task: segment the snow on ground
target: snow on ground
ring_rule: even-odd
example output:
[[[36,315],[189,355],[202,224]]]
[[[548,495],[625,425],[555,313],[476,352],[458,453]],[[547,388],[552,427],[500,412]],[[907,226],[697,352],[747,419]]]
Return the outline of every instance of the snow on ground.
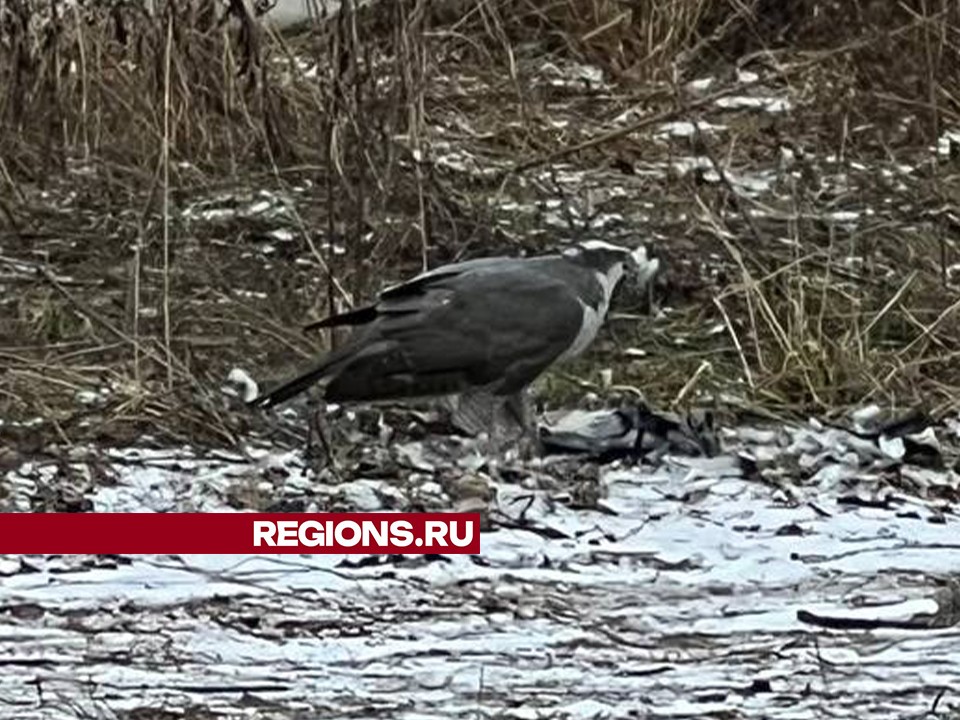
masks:
[[[500,481],[493,517],[519,519],[483,533],[480,556],[366,558],[342,556],[8,557],[0,560],[0,716],[21,718],[132,717],[150,707],[205,717],[569,718],[696,717],[788,718],[920,716],[944,690],[940,711],[959,706],[958,599],[941,580],[960,572],[960,523],[944,496],[958,493],[957,474],[901,464],[903,440],[862,441],[852,434],[815,425],[778,431],[728,430],[725,453],[716,458],[667,457],[654,467],[606,466],[601,475],[601,500],[591,509],[574,509],[563,478],[553,488]],[[298,467],[300,453],[258,452],[254,460],[126,450],[114,452],[113,480],[91,496],[96,510],[227,509],[218,498],[237,479],[288,468],[287,482],[301,488],[312,481]],[[798,620],[797,611],[832,617],[913,619],[916,627],[830,630]],[[14,494],[28,495],[48,470],[34,464],[6,476]],[[393,482],[364,480],[367,504],[386,497]],[[896,491],[883,480],[892,473],[912,479],[913,495]],[[804,482],[791,473],[796,465],[812,471]]]

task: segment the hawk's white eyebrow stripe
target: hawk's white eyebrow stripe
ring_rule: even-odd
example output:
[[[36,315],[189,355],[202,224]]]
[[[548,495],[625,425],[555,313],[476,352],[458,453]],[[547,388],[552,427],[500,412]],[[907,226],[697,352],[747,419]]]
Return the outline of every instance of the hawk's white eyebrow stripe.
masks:
[[[630,249],[626,247],[614,244],[601,240],[589,240],[578,243],[578,245],[586,249],[595,250],[605,249],[620,252],[626,253],[630,252]]]

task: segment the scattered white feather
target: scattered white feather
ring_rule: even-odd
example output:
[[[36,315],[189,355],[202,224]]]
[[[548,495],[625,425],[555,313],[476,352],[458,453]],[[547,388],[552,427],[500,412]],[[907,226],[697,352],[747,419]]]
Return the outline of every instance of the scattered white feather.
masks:
[[[871,404],[861,408],[857,409],[850,414],[851,419],[858,428],[864,430],[868,430],[876,426],[876,423],[880,420],[882,413],[881,408],[875,404]]]
[[[895,460],[902,460],[906,453],[905,443],[901,437],[896,437],[890,438],[883,434],[878,440],[878,444],[881,451],[888,457]]]
[[[227,377],[227,385],[223,386],[224,393],[239,397],[246,403],[252,402],[259,394],[259,389],[258,385],[247,372],[239,368],[233,368],[229,373]]]

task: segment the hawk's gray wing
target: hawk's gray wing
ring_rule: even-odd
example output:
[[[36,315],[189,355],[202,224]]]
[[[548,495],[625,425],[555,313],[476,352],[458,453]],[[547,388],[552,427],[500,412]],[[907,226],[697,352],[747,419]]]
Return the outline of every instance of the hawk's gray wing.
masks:
[[[348,325],[353,326],[365,324],[374,320],[379,312],[400,311],[404,299],[411,299],[415,301],[432,286],[461,275],[504,268],[527,262],[521,259],[504,257],[495,257],[470,260],[443,266],[422,273],[402,283],[385,288],[379,295],[376,302],[342,313],[335,314],[318,321],[312,322],[304,326],[305,331],[323,328]]]
[[[583,306],[567,284],[518,264],[435,279],[417,295],[403,295],[386,298],[376,306],[377,316],[348,347],[325,391],[329,401],[357,401],[453,394],[477,387],[488,387],[494,394],[512,394],[529,384],[571,345],[581,330]]]
[[[280,403],[322,380],[327,381],[326,398],[330,401],[372,401],[451,394],[482,386],[497,394],[515,393],[531,382],[573,343],[583,323],[583,306],[569,283],[541,270],[547,266],[538,262],[495,258],[467,262],[438,269],[382,293],[378,303],[329,320],[328,325],[359,324],[351,339],[313,368],[259,398],[256,403],[267,406]]]

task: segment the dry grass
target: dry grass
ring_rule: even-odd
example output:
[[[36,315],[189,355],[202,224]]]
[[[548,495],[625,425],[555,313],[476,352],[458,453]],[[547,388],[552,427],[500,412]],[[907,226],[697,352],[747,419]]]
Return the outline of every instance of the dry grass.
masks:
[[[228,368],[238,364],[261,376],[280,374],[314,352],[320,339],[303,337],[299,325],[422,266],[470,255],[540,249],[585,232],[652,239],[668,268],[654,299],[665,311],[655,320],[641,316],[647,299],[624,294],[610,333],[590,358],[549,383],[548,399],[575,400],[612,365],[616,384],[637,387],[659,405],[710,403],[739,412],[820,413],[867,401],[952,409],[960,382],[954,359],[960,348],[954,263],[959,183],[956,162],[928,150],[958,117],[960,10],[949,0],[850,3],[689,0],[662,2],[474,0],[446,3],[405,0],[344,12],[311,31],[280,36],[246,17],[225,22],[202,0],[169,0],[155,16],[100,4],[68,9],[45,23],[23,3],[7,3],[0,14],[0,279],[6,290],[0,317],[0,418],[47,421],[40,427],[0,425],[0,432],[36,446],[97,438],[121,443],[143,437],[232,443],[257,420],[228,406],[218,390]],[[793,111],[777,115],[728,111],[683,89],[685,82],[707,75],[718,76],[717,96],[745,90],[732,79],[737,66],[761,72],[764,86],[792,97]],[[794,148],[797,160],[779,175],[773,197],[750,198],[737,190],[730,173],[775,166],[783,148]],[[661,121],[690,117],[727,126],[726,131],[668,143],[654,137]],[[644,168],[691,154],[709,158],[720,181],[703,182],[703,173],[651,175]],[[215,201],[246,210],[217,220],[201,216]],[[855,224],[836,219],[838,211],[862,213]],[[645,349],[645,357],[623,355],[624,345]],[[888,174],[900,164],[915,168],[909,175]]]

